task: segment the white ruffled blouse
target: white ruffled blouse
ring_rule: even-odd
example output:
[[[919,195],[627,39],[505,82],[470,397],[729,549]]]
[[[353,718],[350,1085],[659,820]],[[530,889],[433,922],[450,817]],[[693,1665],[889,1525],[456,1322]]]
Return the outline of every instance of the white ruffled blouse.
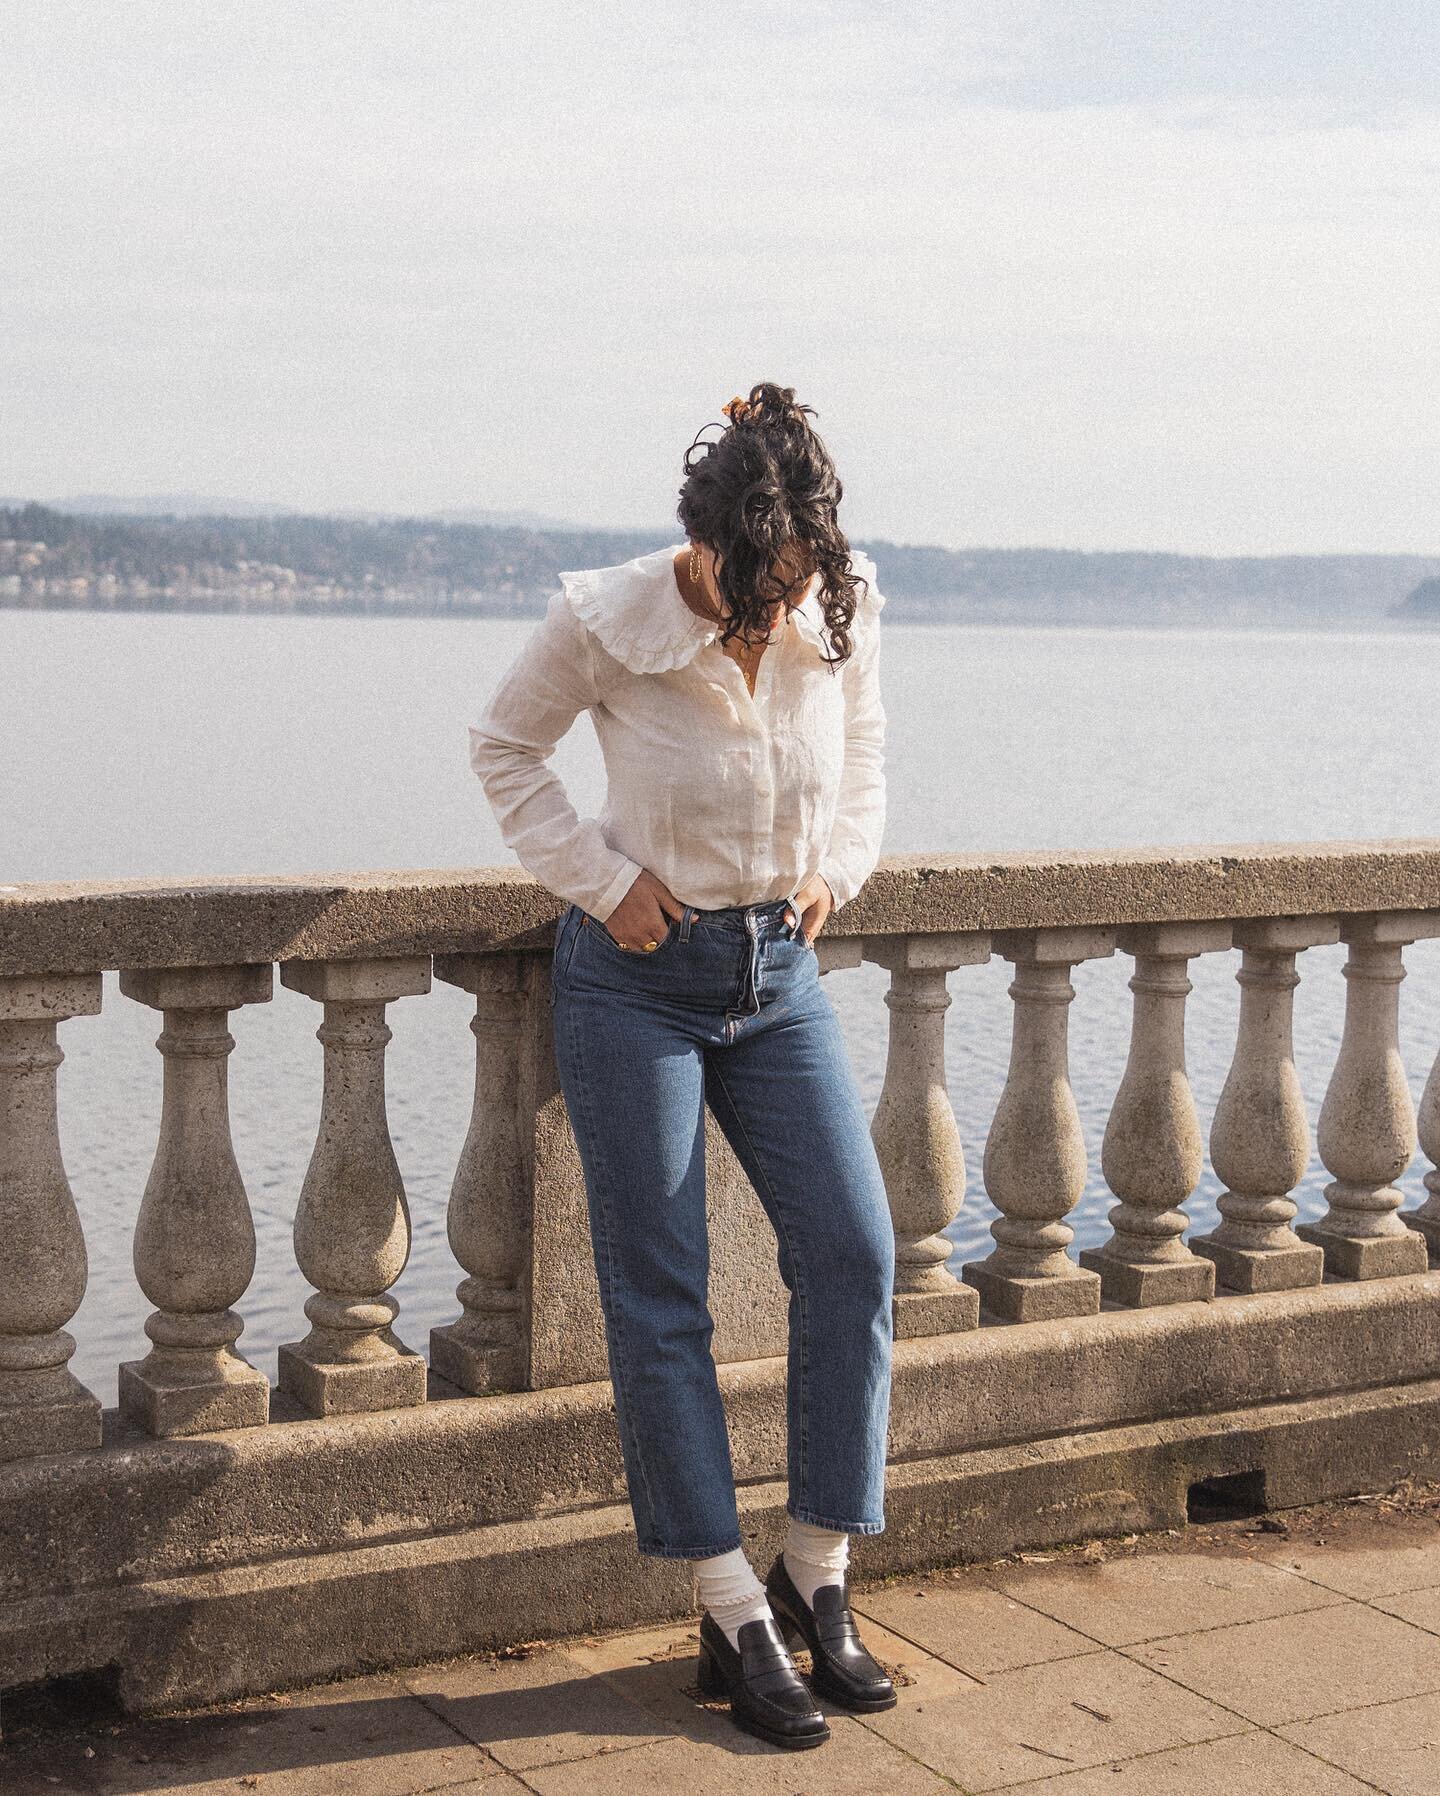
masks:
[[[560,574],[561,586],[470,729],[470,759],[508,846],[540,884],[604,922],[645,867],[660,877],[679,901],[705,910],[792,896],[817,871],[841,907],[859,890],[879,859],[886,805],[883,753],[886,717],[879,690],[879,612],[884,603],[870,558],[852,550],[852,567],[870,584],[851,625],[852,655],[833,669],[823,658],[828,643],[814,575],[802,600],[773,633],[759,664],[753,698],[740,667],[719,646],[720,625],[707,623],[686,605],[674,576],[675,545],[618,566]],[[583,709],[591,714],[607,772],[607,797],[598,819],[579,818],[548,758]]]

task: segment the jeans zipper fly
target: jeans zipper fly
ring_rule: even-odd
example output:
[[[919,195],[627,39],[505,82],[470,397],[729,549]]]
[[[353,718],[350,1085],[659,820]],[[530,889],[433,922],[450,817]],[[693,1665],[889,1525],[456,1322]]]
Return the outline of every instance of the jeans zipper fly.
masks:
[[[749,943],[749,957],[742,987],[741,999],[743,1003],[747,990],[754,996],[755,1010],[729,1011],[726,1020],[726,1042],[733,1042],[741,1016],[757,1013],[759,1006],[758,988],[756,981],[758,953],[758,935],[754,915],[747,910],[745,922]]]

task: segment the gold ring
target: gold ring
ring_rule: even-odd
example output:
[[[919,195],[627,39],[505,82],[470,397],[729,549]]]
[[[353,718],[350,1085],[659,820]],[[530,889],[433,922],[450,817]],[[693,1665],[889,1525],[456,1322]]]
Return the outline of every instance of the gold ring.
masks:
[[[651,940],[645,944],[645,951],[652,951],[658,948],[659,944],[658,940]]]

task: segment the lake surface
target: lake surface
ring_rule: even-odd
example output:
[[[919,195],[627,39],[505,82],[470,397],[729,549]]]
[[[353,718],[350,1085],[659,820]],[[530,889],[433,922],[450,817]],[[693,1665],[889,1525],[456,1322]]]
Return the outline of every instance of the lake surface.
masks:
[[[532,626],[521,622],[0,612],[0,882],[481,866],[509,862],[467,758],[467,727]],[[1432,751],[1440,637],[1335,632],[1066,629],[893,625],[885,637],[881,683],[890,720],[888,852],[989,851],[1440,835]],[[107,973],[103,1015],[62,1025],[61,1115],[65,1160],[86,1227],[92,1282],[75,1323],[77,1375],[112,1404],[117,1360],[143,1354],[146,1301],[133,1280],[129,1239],[155,1146],[160,1098],[159,1015],[124,998]],[[293,1264],[289,1228],[315,1131],[320,1089],[319,1007],[277,984],[274,1001],[232,1014],[231,1100],[236,1149],[256,1214],[260,1258],[241,1349],[273,1378],[276,1344],[302,1336],[307,1285]],[[390,1006],[390,1126],[411,1202],[415,1248],[398,1286],[401,1337],[424,1351],[430,1327],[456,1313],[444,1211],[473,1093],[472,998],[438,983],[431,996]],[[970,1164],[969,1197],[953,1230],[958,1263],[985,1253],[991,1216],[979,1178],[984,1136],[1004,1082],[1009,1036],[1008,966],[1001,962],[952,974],[947,1019],[950,1088]],[[1104,1239],[1109,1202],[1097,1164],[1105,1118],[1123,1069],[1129,1025],[1127,958],[1078,966],[1071,1018],[1072,1073],[1092,1158],[1092,1181],[1073,1218],[1079,1247]],[[1206,1132],[1234,1045],[1237,952],[1192,962],[1187,1059]],[[1338,1044],[1344,994],[1341,947],[1308,951],[1296,1000],[1297,1063],[1314,1123]],[[870,1109],[884,1073],[887,974],[872,965],[826,976]],[[1417,1101],[1440,1038],[1440,943],[1408,950],[1401,1043]],[[583,718],[555,758],[578,809],[594,814],[604,793],[597,746]],[[1199,1229],[1213,1226],[1217,1184],[1209,1169],[1189,1207]],[[1313,1215],[1327,1174],[1315,1159],[1300,1194]],[[1415,1203],[1427,1163],[1418,1154],[1401,1184]]]

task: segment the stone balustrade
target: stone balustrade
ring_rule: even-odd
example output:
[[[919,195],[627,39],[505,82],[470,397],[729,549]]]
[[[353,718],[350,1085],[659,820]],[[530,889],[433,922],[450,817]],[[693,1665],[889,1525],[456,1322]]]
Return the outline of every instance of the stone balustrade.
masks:
[[[553,1072],[548,963],[557,901],[516,871],[14,887],[0,898],[0,1540],[0,1691],[40,1675],[112,1664],[131,1706],[222,1695],[544,1632],[684,1612],[683,1572],[632,1554],[576,1153]],[[1432,1455],[1440,1419],[1440,1057],[1416,1116],[1398,1046],[1405,949],[1440,932],[1440,842],[1380,842],[991,857],[891,856],[816,942],[827,979],[867,962],[888,972],[887,1068],[872,1127],[897,1233],[891,1527],[866,1545],[877,1569],[1176,1520],[1194,1484],[1229,1480],[1280,1504],[1378,1484]],[[85,1231],[64,1170],[61,1036],[87,1027],[113,969],[123,997],[160,1013],[161,1123],[132,1245],[150,1351],[122,1365],[113,1413],[71,1375],[71,1323],[87,1287]],[[270,999],[279,980],[319,1005],[323,1091],[293,1228],[309,1330],[280,1348],[278,1389],[240,1352],[257,1240],[228,1122],[229,1013]],[[387,1127],[385,1069],[391,1007],[428,994],[434,979],[473,995],[474,1108],[448,1200],[458,1311],[419,1352],[392,1294],[412,1241],[404,1176]],[[761,1212],[717,1130],[706,1125],[713,1229],[730,1245],[712,1299],[742,1495],[761,1534],[783,1513],[783,1297]],[[1117,1072],[1098,1162],[1114,1201],[1106,1240],[1076,1255],[1069,1218],[1089,1177],[1090,1152],[1069,1077],[1075,967],[1117,955],[1131,967],[1128,1059]],[[1009,1071],[983,1143],[961,1143],[946,1065],[946,1018],[973,969],[995,958],[1012,969]],[[1206,1150],[1184,1054],[1191,962],[1238,949],[1234,1052],[1209,1135],[1221,1222],[1186,1239]],[[1294,1226],[1312,1145],[1293,1053],[1294,1001],[1309,948],[1346,943],[1344,1028],[1313,1144],[1330,1175],[1323,1217]],[[980,1150],[994,1246],[955,1274],[948,1235],[967,1193],[966,1149]],[[1396,1183],[1422,1147],[1427,1199],[1407,1211]],[[167,1604],[187,1617],[182,1640],[155,1631]]]

